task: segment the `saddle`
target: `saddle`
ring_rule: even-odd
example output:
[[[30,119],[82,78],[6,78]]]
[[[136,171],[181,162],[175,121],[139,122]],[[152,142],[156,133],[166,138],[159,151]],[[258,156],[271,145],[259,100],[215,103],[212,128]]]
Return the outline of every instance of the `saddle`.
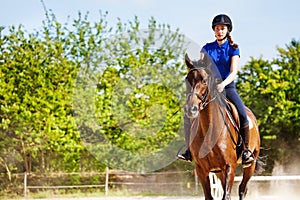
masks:
[[[230,136],[232,140],[236,146],[237,155],[239,155],[240,156],[243,150],[242,146],[243,140],[240,131],[240,123],[239,114],[237,109],[233,103],[223,95],[220,99],[221,99],[221,101],[226,108],[224,113],[223,114],[224,122],[226,117],[229,119],[229,123],[231,123],[238,135],[238,139],[236,141],[234,138],[232,133],[229,128],[228,124],[226,125],[228,129]]]
[[[230,122],[233,126],[235,130],[238,134],[238,140],[236,141],[233,139],[232,134],[231,132],[230,134],[231,138],[235,144],[236,146],[236,151],[238,156],[241,156],[243,149],[242,145],[243,141],[240,131],[240,121],[238,111],[233,103],[231,102],[226,98],[225,97],[224,103],[225,101],[226,109],[226,114],[225,114],[228,118]],[[251,124],[251,121],[250,122]]]

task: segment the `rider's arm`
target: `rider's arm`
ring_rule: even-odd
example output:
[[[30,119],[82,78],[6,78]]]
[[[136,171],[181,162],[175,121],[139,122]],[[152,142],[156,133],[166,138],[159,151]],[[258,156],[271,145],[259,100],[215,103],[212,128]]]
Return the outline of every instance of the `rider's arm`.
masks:
[[[218,92],[222,92],[224,90],[225,86],[226,86],[232,82],[233,81],[234,81],[237,75],[238,70],[238,66],[240,57],[237,55],[233,56],[231,58],[230,75],[223,81],[221,83],[217,85],[217,88]]]
[[[203,52],[200,52],[200,60],[204,60],[204,56],[205,56]]]

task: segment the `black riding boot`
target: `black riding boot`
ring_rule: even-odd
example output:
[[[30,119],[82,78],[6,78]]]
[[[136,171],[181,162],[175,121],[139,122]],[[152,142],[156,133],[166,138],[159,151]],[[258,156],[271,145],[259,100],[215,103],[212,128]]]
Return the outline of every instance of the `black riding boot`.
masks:
[[[178,159],[190,162],[192,162],[192,158],[191,153],[189,148],[187,148],[185,152],[183,154],[179,154],[177,157]]]
[[[242,138],[244,142],[244,149],[242,153],[242,165],[245,167],[250,166],[254,161],[253,153],[250,151],[249,146],[249,125],[248,125],[244,126],[244,127],[240,129]]]
[[[185,116],[184,117],[184,127],[186,148],[187,148],[185,152],[182,154],[177,155],[177,158],[185,161],[192,162],[192,157],[189,147],[190,139],[190,135],[191,123],[189,118]]]

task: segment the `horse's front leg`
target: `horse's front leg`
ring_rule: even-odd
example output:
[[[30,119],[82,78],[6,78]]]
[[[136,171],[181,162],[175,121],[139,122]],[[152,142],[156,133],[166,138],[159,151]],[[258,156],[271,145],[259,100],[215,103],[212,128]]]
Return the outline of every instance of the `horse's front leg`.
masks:
[[[225,180],[223,180],[223,189],[224,193],[223,196],[223,200],[229,200],[231,199],[230,195],[231,197],[231,192],[234,181],[235,171],[235,167],[233,166],[228,165],[226,166],[225,175]]]
[[[209,172],[203,172],[197,164],[196,165],[196,170],[199,181],[200,180],[203,190],[205,196],[205,200],[213,200],[213,198],[211,194],[211,188],[209,178]]]
[[[239,186],[239,200],[243,200],[245,198],[247,191],[247,184],[253,174],[255,169],[255,164],[257,163],[252,164],[250,167],[248,167],[243,169],[243,177],[242,181]]]

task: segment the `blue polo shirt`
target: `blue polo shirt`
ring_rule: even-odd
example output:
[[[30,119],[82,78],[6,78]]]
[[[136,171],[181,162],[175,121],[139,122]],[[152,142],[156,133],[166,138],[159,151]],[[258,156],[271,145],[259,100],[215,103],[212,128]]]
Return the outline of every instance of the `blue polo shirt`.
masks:
[[[236,55],[240,56],[240,52],[239,48],[235,49],[229,44],[228,39],[224,44],[220,45],[215,41],[207,44],[203,46],[201,52],[208,54],[212,62],[212,68],[215,78],[220,78],[224,79],[228,77],[230,73],[231,59],[231,57]]]

